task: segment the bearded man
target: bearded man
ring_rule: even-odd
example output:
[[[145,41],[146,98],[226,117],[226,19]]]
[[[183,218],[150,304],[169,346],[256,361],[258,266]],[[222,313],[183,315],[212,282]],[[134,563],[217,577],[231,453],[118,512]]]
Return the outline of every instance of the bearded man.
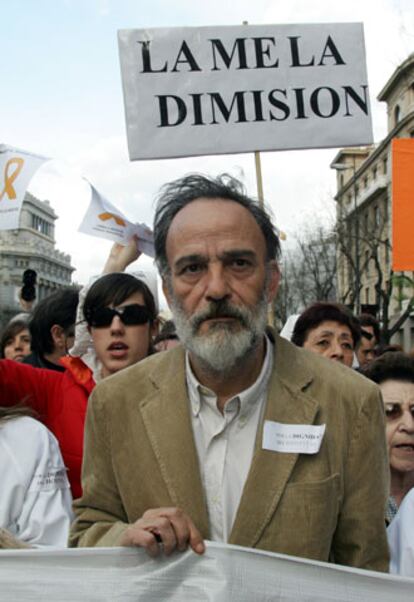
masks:
[[[376,570],[387,570],[388,560],[384,521],[388,472],[383,420],[383,406],[377,386],[345,367],[298,348],[274,335],[267,327],[267,306],[275,299],[280,277],[278,262],[280,243],[267,213],[245,193],[240,183],[226,175],[215,179],[191,175],[165,186],[158,200],[154,229],[156,258],[181,345],[124,370],[96,387],[88,407],[83,475],[83,497],[75,503],[76,520],[71,533],[71,546],[142,545],[151,556],[190,548],[202,555],[207,539]]]

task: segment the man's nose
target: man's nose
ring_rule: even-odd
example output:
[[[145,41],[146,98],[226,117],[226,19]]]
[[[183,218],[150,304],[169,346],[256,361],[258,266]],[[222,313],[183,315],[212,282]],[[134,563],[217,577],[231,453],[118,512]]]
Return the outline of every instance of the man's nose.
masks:
[[[208,300],[221,300],[230,296],[230,289],[224,268],[220,263],[211,263],[206,276],[207,278],[207,282],[205,294]]]

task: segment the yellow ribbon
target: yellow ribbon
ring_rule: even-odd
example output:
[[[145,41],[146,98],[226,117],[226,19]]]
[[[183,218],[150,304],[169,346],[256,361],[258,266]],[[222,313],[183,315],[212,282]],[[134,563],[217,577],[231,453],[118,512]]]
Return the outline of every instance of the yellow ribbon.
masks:
[[[120,217],[117,215],[109,212],[105,212],[103,213],[98,215],[99,219],[103,220],[101,221],[106,221],[110,219],[114,219],[117,224],[121,226],[126,226],[126,222]]]
[[[16,199],[16,193],[13,184],[23,167],[24,159],[16,157],[11,159],[6,163],[4,171],[4,188],[0,195],[0,201],[2,200],[4,195],[7,194],[8,198],[12,200]],[[9,169],[14,163],[16,166],[12,174],[9,176]]]

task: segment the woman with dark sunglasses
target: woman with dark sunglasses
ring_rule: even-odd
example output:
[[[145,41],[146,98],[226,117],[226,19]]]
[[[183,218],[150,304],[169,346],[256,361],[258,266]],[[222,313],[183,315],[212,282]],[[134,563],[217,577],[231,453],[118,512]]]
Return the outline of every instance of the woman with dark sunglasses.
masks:
[[[0,405],[7,406],[13,405],[22,399],[39,414],[40,418],[58,439],[74,498],[81,496],[80,472],[82,460],[84,423],[88,398],[97,381],[145,358],[153,351],[151,343],[156,316],[156,308],[153,295],[145,283],[130,274],[112,273],[103,276],[92,285],[86,295],[83,312],[93,342],[98,363],[96,368],[92,369],[79,357],[64,357],[61,361],[67,369],[62,373],[36,368],[8,360],[0,360]]]

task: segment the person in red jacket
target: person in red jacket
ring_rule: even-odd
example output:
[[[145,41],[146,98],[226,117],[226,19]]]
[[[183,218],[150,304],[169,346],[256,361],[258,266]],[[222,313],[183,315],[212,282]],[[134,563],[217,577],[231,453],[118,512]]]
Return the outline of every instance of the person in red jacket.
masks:
[[[103,276],[93,284],[86,295],[83,311],[94,345],[100,368],[95,373],[78,357],[66,356],[60,360],[67,370],[59,372],[34,367],[9,360],[0,360],[0,406],[10,406],[22,401],[39,413],[39,418],[52,432],[58,440],[71,485],[73,497],[77,498],[82,494],[80,476],[83,451],[83,433],[88,398],[98,379],[103,378],[139,361],[152,353],[152,339],[156,317],[156,307],[152,293],[144,282],[127,273],[111,273]]]

